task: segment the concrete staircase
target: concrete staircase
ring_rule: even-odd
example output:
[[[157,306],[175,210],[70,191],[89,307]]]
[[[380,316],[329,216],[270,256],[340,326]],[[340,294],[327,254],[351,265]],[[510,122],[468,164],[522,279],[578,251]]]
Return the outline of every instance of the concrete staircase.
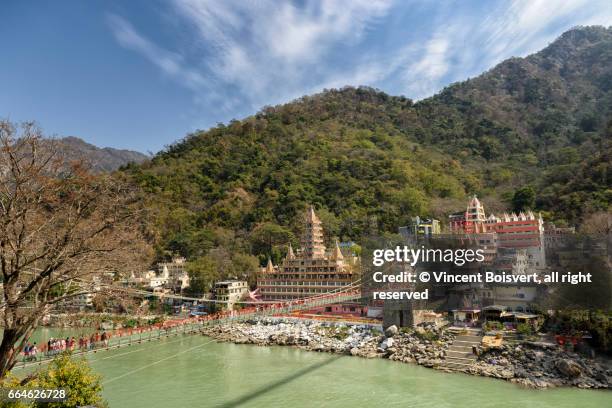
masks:
[[[473,352],[472,347],[481,343],[483,335],[480,329],[473,329],[449,329],[456,333],[456,337],[446,353],[446,358],[443,367],[452,370],[460,371],[465,369],[472,365],[477,359]]]

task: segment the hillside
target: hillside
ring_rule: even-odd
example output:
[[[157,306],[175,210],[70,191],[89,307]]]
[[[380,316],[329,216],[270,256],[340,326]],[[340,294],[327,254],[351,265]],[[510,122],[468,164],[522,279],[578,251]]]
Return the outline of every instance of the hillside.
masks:
[[[233,260],[234,253],[279,257],[286,240],[294,240],[302,224],[299,215],[310,202],[317,206],[328,235],[355,240],[364,234],[394,232],[413,215],[433,215],[445,221],[447,213],[462,209],[468,194],[478,193],[489,210],[502,211],[511,207],[513,193],[526,186],[536,190],[536,201],[529,206],[544,212],[547,219],[576,223],[587,213],[610,208],[610,160],[612,132],[612,28],[590,27],[570,30],[538,54],[507,60],[477,78],[449,86],[439,94],[415,104],[407,98],[391,96],[369,88],[344,88],[307,96],[282,106],[268,107],[253,116],[190,135],[143,164],[129,166],[128,171],[150,195],[158,224],[160,250],[179,252],[186,256]]]
[[[505,61],[479,77],[449,87],[437,95],[417,105],[419,119],[415,134],[421,134],[420,141],[445,146],[445,150],[459,157],[465,157],[475,154],[487,160],[489,167],[499,173],[509,169],[516,173],[512,184],[527,183],[538,187],[538,209],[556,211],[556,216],[576,223],[585,211],[605,208],[610,199],[610,142],[612,135],[612,28],[584,27],[568,31],[542,51],[525,58],[515,58]]]
[[[116,170],[130,163],[141,163],[149,158],[148,156],[135,151],[110,148],[100,148],[88,143],[77,137],[64,137],[66,138],[56,139],[58,145],[58,149],[70,160],[83,160],[89,164],[94,172],[108,172]]]

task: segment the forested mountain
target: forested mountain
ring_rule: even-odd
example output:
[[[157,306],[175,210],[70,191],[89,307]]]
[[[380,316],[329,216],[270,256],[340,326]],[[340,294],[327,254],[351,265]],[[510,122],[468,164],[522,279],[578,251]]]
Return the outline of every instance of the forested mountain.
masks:
[[[576,223],[584,212],[607,207],[610,201],[610,141],[612,134],[612,28],[587,27],[569,30],[544,50],[525,58],[515,58],[505,61],[481,76],[449,87],[439,94],[417,105],[423,143],[443,145],[445,150],[461,157],[475,154],[487,160],[490,169],[515,171],[515,183],[532,184],[537,190],[537,208],[554,212],[556,216]]]
[[[465,209],[467,195],[475,193],[482,198],[488,212],[512,209],[512,198],[517,190],[535,190],[535,201],[520,204],[543,212],[547,219],[575,224],[588,213],[609,209],[612,197],[610,161],[612,130],[612,28],[590,27],[572,29],[538,54],[505,61],[479,77],[451,85],[437,95],[417,103],[368,88],[343,88],[305,97],[283,105],[265,108],[253,116],[189,135],[142,165],[131,165],[126,169],[148,192],[158,225],[160,250],[174,251],[207,264],[225,259],[227,271],[231,271],[234,257],[246,254],[279,257],[283,245],[296,237],[301,225],[301,213],[311,202],[317,208],[329,236],[355,240],[367,233],[394,232],[413,215],[436,216],[445,224],[449,212]]]

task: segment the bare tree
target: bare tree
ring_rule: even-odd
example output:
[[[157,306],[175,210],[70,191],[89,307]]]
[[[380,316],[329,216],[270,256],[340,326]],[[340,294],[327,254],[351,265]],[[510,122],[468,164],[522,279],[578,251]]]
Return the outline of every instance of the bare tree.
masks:
[[[588,234],[610,235],[612,232],[612,212],[608,211],[602,211],[591,214],[584,219],[581,225],[580,232]]]
[[[1,309],[3,330],[0,346],[0,379],[4,378],[14,365],[17,357],[41,319],[56,304],[84,292],[94,276],[136,270],[143,251],[138,194],[137,190],[117,177],[90,174],[82,163],[65,161],[50,139],[43,139],[41,132],[33,123],[27,123],[18,127],[7,121],[0,121],[0,266],[3,288]]]

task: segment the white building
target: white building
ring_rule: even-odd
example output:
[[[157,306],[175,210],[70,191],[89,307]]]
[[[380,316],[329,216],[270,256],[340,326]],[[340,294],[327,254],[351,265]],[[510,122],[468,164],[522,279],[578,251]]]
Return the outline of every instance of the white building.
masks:
[[[248,285],[247,281],[231,280],[216,282],[213,287],[214,299],[220,301],[227,302],[225,307],[229,310],[232,310],[235,303],[239,301],[248,294]]]
[[[94,294],[90,292],[91,293],[86,293],[78,295],[72,298],[70,304],[73,306],[82,310],[83,309],[92,308],[93,306],[93,302]]]
[[[153,289],[160,288],[168,284],[169,280],[169,276],[163,274],[159,275],[155,270],[150,270],[137,277],[133,275],[128,281],[129,284],[146,287],[148,289]]]
[[[507,308],[517,312],[523,312],[531,310],[531,304],[535,302],[537,295],[537,284],[524,284],[522,285],[509,285],[497,286],[493,288],[494,303],[505,305]]]
[[[529,273],[529,259],[526,249],[504,248],[500,248],[493,264],[493,271],[499,274],[504,273],[510,273],[514,275],[523,275]]]
[[[83,291],[83,293],[65,299],[58,304],[60,307],[72,310],[80,310],[91,309],[94,305],[93,300],[95,296],[101,289],[100,282],[101,284],[101,279],[97,276],[92,278],[92,280],[87,282],[81,282],[77,283],[76,281],[69,282],[69,288],[73,285],[77,286],[79,292]]]
[[[182,257],[174,257],[171,262],[166,262],[158,263],[157,267],[158,269],[158,275],[156,275],[162,279],[166,279],[165,285],[170,287],[177,292],[179,292],[189,287],[190,279],[186,267],[186,259]]]
[[[180,292],[188,287],[190,283],[190,279],[186,267],[186,262],[185,258],[179,257],[175,257],[169,262],[161,262],[157,264],[157,270],[151,270],[137,275],[133,275],[125,282],[129,285],[133,285],[143,287],[158,292],[167,292],[163,289],[170,289],[175,292]]]

